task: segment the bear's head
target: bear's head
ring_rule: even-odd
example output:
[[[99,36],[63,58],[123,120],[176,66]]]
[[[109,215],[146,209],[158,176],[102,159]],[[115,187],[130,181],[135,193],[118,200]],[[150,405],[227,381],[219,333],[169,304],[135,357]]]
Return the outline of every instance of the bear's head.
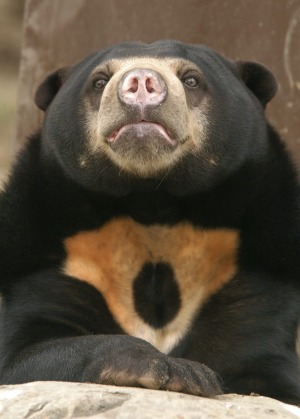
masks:
[[[277,85],[274,77],[268,69],[257,63],[227,60],[208,48],[200,45],[189,45],[174,41],[160,41],[152,44],[125,43],[94,53],[75,66],[59,70],[49,75],[38,89],[35,98],[37,106],[46,112],[42,135],[45,154],[59,163],[68,176],[89,190],[119,195],[128,193],[135,188],[159,188],[180,195],[206,190],[238,170],[246,164],[263,156],[268,146],[267,135],[267,125],[263,109],[276,92]]]

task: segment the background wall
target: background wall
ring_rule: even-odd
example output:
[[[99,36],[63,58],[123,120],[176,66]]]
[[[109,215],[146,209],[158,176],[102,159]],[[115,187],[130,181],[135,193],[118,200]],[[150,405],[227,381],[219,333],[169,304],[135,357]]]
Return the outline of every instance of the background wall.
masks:
[[[21,32],[23,12],[24,0],[0,0],[0,93],[0,177],[7,169],[13,153],[13,140],[15,132],[14,129],[16,106],[17,91],[21,36]]]

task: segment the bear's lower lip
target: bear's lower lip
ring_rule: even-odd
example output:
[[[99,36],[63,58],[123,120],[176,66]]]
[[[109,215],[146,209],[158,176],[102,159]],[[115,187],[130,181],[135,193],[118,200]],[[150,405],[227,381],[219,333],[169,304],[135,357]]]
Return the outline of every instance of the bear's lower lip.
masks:
[[[145,140],[158,139],[167,143],[171,147],[177,147],[177,141],[171,138],[169,134],[165,128],[161,125],[157,123],[151,122],[147,122],[141,121],[141,122],[129,124],[123,126],[119,129],[115,130],[108,139],[108,142],[112,145],[123,139],[123,138],[130,139],[131,136],[135,140]]]

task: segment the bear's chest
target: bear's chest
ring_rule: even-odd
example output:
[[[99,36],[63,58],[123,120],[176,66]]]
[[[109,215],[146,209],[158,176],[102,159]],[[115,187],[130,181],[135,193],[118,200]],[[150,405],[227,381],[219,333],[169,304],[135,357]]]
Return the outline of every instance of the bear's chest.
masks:
[[[239,236],[236,231],[227,229],[207,230],[196,228],[187,223],[181,223],[170,227],[158,225],[144,226],[135,222],[129,218],[119,218],[106,224],[98,230],[82,232],[65,240],[65,247],[67,255],[64,265],[64,272],[68,275],[87,282],[99,290],[105,299],[109,309],[117,322],[127,334],[145,339],[165,353],[170,352],[188,330],[195,315],[203,303],[233,277],[236,271],[236,260]]]

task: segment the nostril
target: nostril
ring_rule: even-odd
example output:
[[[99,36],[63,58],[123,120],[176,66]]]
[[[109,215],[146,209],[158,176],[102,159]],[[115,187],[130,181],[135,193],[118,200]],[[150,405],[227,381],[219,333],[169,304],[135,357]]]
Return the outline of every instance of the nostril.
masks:
[[[153,80],[151,78],[147,78],[145,83],[146,87],[146,91],[147,89],[148,93],[152,93],[156,92],[156,90],[153,85]]]
[[[132,93],[136,93],[138,90],[139,84],[139,80],[136,78],[132,78],[130,81],[130,83],[127,89],[125,90],[128,92]]]

